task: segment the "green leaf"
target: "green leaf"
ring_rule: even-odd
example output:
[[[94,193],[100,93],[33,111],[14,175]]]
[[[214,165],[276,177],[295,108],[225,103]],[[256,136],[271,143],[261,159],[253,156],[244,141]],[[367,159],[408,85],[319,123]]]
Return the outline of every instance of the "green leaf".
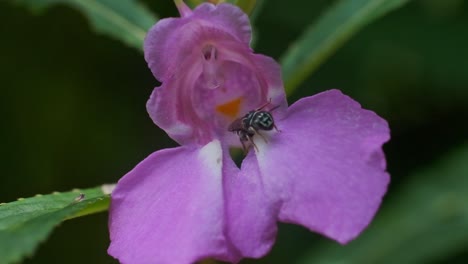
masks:
[[[158,19],[147,9],[133,0],[44,0],[9,0],[25,6],[35,11],[41,11],[55,4],[65,4],[80,10],[89,20],[93,28],[98,32],[112,37],[122,41],[128,45],[139,50],[142,50],[144,38],[148,30]]]
[[[388,197],[388,202],[368,229],[357,239],[344,247],[331,242],[310,252],[300,263],[314,263],[318,264],[329,263],[353,264],[368,263],[435,263],[444,257],[466,248],[468,241],[468,207],[466,201],[468,201],[468,144],[466,144],[457,151],[431,168],[408,177],[410,180],[403,185],[401,190],[393,192],[399,196]]]
[[[283,78],[287,94],[291,94],[309,75],[335,51],[363,27],[376,19],[408,2],[410,0],[340,0],[333,6],[313,24],[307,28],[303,34],[286,52],[280,59],[283,71]]]
[[[39,244],[45,240],[55,227],[65,220],[84,215],[100,212],[107,210],[109,203],[109,195],[104,193],[103,186],[95,188],[82,190],[76,190],[64,193],[55,193],[47,195],[38,195],[34,197],[23,199],[13,202],[0,205],[0,264],[19,262],[23,258],[32,254]]]

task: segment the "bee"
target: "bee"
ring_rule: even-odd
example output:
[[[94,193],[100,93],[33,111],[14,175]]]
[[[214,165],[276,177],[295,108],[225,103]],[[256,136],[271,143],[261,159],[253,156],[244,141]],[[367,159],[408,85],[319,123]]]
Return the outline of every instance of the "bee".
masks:
[[[259,132],[260,130],[269,131],[273,129],[279,131],[275,124],[273,117],[271,112],[280,106],[276,106],[267,111],[268,110],[262,110],[271,103],[271,100],[269,102],[258,108],[254,110],[250,111],[244,116],[233,121],[228,127],[228,131],[232,132],[236,132],[239,137],[241,143],[244,151],[246,153],[248,149],[245,144],[247,141],[259,151],[252,139],[257,133],[259,135],[267,142],[266,138]]]

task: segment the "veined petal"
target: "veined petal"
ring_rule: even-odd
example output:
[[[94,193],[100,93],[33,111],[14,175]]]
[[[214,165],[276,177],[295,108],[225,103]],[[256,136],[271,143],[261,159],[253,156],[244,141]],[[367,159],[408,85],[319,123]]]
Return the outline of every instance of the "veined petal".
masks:
[[[155,124],[166,131],[169,136],[181,144],[188,144],[195,143],[203,145],[215,138],[220,139],[225,139],[231,142],[238,142],[235,135],[227,130],[228,126],[236,118],[244,115],[248,112],[270,101],[272,106],[282,106],[275,111],[275,116],[280,117],[284,115],[287,104],[282,83],[280,67],[273,59],[262,55],[250,53],[248,47],[241,45],[237,42],[226,40],[216,32],[212,32],[211,39],[217,41],[217,47],[212,47],[212,51],[216,51],[218,57],[212,61],[219,60],[215,68],[219,74],[219,78],[209,81],[204,66],[208,62],[199,53],[187,55],[184,62],[178,65],[178,71],[183,73],[166,80],[160,87],[156,87],[147,103],[147,110]],[[239,101],[237,111],[226,114],[219,111],[219,106],[237,100]],[[209,88],[211,83],[220,83],[218,88]]]
[[[269,197],[265,192],[257,162],[254,153],[250,152],[243,162],[241,172],[227,155],[227,159],[223,162],[227,171],[223,174],[230,177],[224,177],[224,183],[226,214],[226,234],[232,244],[240,253],[243,257],[258,258],[263,256],[269,252],[275,240],[277,228],[276,221],[280,206],[280,203],[273,201],[274,197]]]
[[[201,5],[192,12],[188,12],[184,4],[179,2],[184,17],[160,20],[150,31],[145,40],[145,57],[153,73],[162,83],[161,87],[155,88],[147,105],[147,109],[154,122],[180,144],[194,144],[203,145],[215,139],[229,142],[237,146],[235,135],[227,129],[232,122],[252,110],[268,102],[275,106],[280,106],[275,112],[279,117],[283,114],[287,105],[282,82],[280,67],[274,60],[265,56],[254,54],[249,46],[251,30],[247,16],[237,7],[230,4],[215,5],[207,3]]]
[[[237,39],[247,45],[249,45],[251,38],[251,28],[250,21],[248,17],[241,9],[234,5],[223,3],[216,5],[205,3],[200,5],[194,9],[193,14],[194,18],[202,19],[213,25],[220,30],[228,32]]]
[[[159,87],[155,87],[146,105],[147,110],[154,123],[161,128],[172,138],[176,141],[181,144],[194,141],[203,145],[211,141],[213,137],[210,130],[211,126],[206,127],[205,122],[199,118],[194,111],[193,106],[193,87],[200,73],[200,67],[187,67],[183,65],[186,70],[184,78],[172,78],[165,82]]]
[[[110,228],[111,244],[108,250],[109,254],[117,258],[123,263],[191,263],[208,257],[212,257],[227,261],[236,260],[240,257],[234,255],[233,250],[228,249],[223,233],[224,219],[222,185],[222,154],[219,141],[214,141],[201,148],[194,148],[182,147],[157,151],[144,160],[120,180],[112,194],[109,224]]]
[[[149,30],[144,43],[145,58],[154,75],[159,81],[163,82],[172,76],[180,64],[184,62],[186,57],[190,55],[196,47],[194,47],[194,42],[198,47],[211,40],[208,38],[200,38],[200,34],[208,32],[217,32],[225,35],[229,38],[248,46],[251,38],[251,29],[249,20],[247,15],[234,5],[224,4],[216,5],[205,3],[197,7],[192,13],[180,18],[174,18],[162,19]]]
[[[275,194],[283,204],[279,216],[281,221],[303,225],[314,231],[321,233],[341,243],[345,243],[356,237],[369,223],[378,209],[389,182],[389,176],[385,171],[385,160],[381,147],[389,138],[389,129],[386,121],[370,111],[362,109],[358,103],[335,89],[314,96],[301,99],[290,107],[285,118],[276,122],[281,132],[277,132],[267,143],[260,139],[255,141],[259,150],[257,156],[264,184],[269,193]]]
[[[171,47],[177,40],[171,40],[176,37],[175,32],[187,22],[177,18],[166,18],[158,21],[148,32],[145,38],[143,47],[145,59],[155,78],[162,82],[166,79],[165,77],[169,75],[173,62],[174,58],[171,58],[177,50]],[[186,54],[180,54],[183,56]]]

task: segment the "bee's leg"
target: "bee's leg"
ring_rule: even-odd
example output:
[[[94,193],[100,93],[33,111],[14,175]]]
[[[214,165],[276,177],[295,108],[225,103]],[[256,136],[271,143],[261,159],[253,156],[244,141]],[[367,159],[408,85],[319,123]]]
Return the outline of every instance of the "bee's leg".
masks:
[[[256,130],[252,127],[251,126],[248,130],[248,131],[251,136],[249,137],[252,137],[257,134],[266,142],[264,143],[268,143],[268,141],[265,136],[260,133],[260,132]]]
[[[250,136],[248,136],[248,141],[249,141],[251,145],[253,145],[256,151],[258,152],[259,151],[258,148]]]
[[[274,129],[278,132],[281,132],[281,129],[280,131],[274,123],[273,125]]]
[[[248,151],[248,146],[247,148],[244,142],[246,142],[244,140],[240,140],[240,142],[241,142],[244,155],[247,155]]]
[[[244,155],[247,155],[249,147],[245,145],[245,142],[249,142],[249,137],[244,131],[239,130],[237,133],[239,137],[240,141],[241,142]]]
[[[254,146],[255,150],[259,151],[255,143],[253,142],[252,137],[256,134],[256,130],[251,127],[249,129],[244,131],[243,136],[242,134],[244,141],[246,141],[250,143],[249,147],[250,145]]]
[[[264,135],[259,132],[255,133],[257,134],[266,142],[264,143],[268,143],[268,141]]]
[[[271,104],[271,99],[270,97],[269,101],[258,108],[257,107],[256,111],[260,111],[261,110],[270,104]]]

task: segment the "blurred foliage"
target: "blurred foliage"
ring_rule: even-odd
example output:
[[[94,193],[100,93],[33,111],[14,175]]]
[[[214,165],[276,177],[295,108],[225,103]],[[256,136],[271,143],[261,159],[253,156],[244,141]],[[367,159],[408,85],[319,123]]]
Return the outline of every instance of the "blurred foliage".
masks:
[[[260,5],[260,3],[262,0],[236,0],[231,2],[234,2],[232,3],[238,6],[247,14],[251,14],[256,7],[256,5]]]
[[[367,24],[373,21],[383,15],[405,4],[408,0],[356,0],[354,1],[342,0],[336,3],[326,11],[326,13],[309,26],[296,42],[295,41],[285,53],[280,61],[282,68],[283,79],[287,95],[292,94],[299,85],[332,54],[337,49],[341,46],[354,34]]]
[[[339,88],[389,121],[392,129],[392,139],[385,147],[392,184],[376,221],[364,235],[347,247],[339,248],[326,239],[296,226],[281,225],[277,244],[265,259],[245,262],[266,263],[315,263],[322,259],[327,263],[337,260],[358,260],[362,263],[379,252],[377,247],[389,248],[393,254],[386,256],[388,262],[417,260],[429,263],[466,263],[468,254],[464,230],[468,230],[466,216],[451,213],[467,211],[462,196],[443,196],[449,193],[468,194],[466,166],[467,156],[463,149],[444,158],[465,143],[468,135],[468,19],[468,4],[462,0],[416,0],[366,27],[333,55],[299,86],[291,101],[331,88]],[[0,110],[2,118],[0,164],[3,169],[0,188],[0,201],[5,202],[37,194],[115,182],[152,151],[175,145],[164,132],[153,125],[145,110],[145,103],[153,87],[159,85],[148,69],[140,52],[104,35],[95,35],[88,19],[81,12],[62,4],[55,5],[40,16],[34,16],[21,7],[2,1],[0,5],[0,33],[1,83]],[[334,5],[335,1],[319,0],[315,1],[297,0],[293,4],[280,0],[263,1],[255,21],[256,51],[278,59],[314,20]],[[65,222],[27,263],[116,263],[106,252],[108,242],[107,215],[100,214]],[[170,0],[142,1],[161,17],[175,16],[177,11]],[[402,257],[423,255],[429,250],[428,258],[406,259]],[[379,229],[380,225],[390,225],[392,231]],[[436,160],[446,160],[438,165],[432,165]],[[369,238],[375,233],[379,243]],[[327,251],[337,256],[330,260]]]
[[[111,0],[10,0],[14,3],[31,9],[34,11],[41,11],[55,4],[65,4],[76,9],[81,11],[90,21],[94,28],[97,32],[109,35],[120,40],[129,45],[138,49],[142,49],[142,44],[147,31],[157,20],[155,16],[135,0],[121,0],[117,1]]]

